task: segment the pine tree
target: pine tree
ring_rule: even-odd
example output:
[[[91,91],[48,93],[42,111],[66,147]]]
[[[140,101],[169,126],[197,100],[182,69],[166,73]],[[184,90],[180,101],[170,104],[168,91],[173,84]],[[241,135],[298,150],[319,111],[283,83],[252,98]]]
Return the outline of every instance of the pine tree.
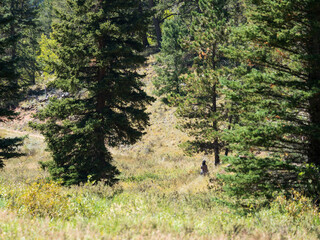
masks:
[[[16,99],[19,91],[19,86],[18,82],[19,76],[18,72],[16,71],[17,57],[15,53],[16,46],[19,39],[17,35],[12,31],[14,23],[14,17],[10,11],[10,1],[2,1],[0,4],[0,121],[4,121],[14,117],[16,115],[13,110],[12,106]],[[4,160],[14,157],[20,156],[21,154],[17,152],[17,148],[22,144],[22,138],[6,138],[0,137],[0,168],[4,167]]]
[[[168,103],[168,99],[177,94],[183,95],[182,88],[183,83],[181,76],[187,72],[188,68],[192,66],[194,58],[196,55],[193,51],[185,47],[184,43],[186,39],[191,38],[190,28],[193,17],[192,12],[199,11],[198,1],[180,1],[173,0],[169,1],[160,1],[157,6],[157,9],[162,9],[162,13],[165,9],[168,14],[163,14],[166,18],[162,26],[162,39],[160,52],[156,59],[158,64],[155,68],[157,75],[153,82],[156,89],[155,93],[159,96],[163,96],[163,100]]]
[[[66,0],[35,0],[39,2],[38,12],[37,17],[38,15],[37,20],[39,23],[38,25],[40,29],[41,34],[43,34],[47,36],[49,36],[52,31],[52,26],[54,22],[59,21],[59,19],[56,12],[63,12],[63,11],[67,12],[68,10],[67,3],[66,5]]]
[[[223,176],[227,183],[227,190],[232,194],[247,196],[264,196],[271,198],[275,191],[286,191],[295,188],[314,196],[319,194],[320,136],[320,70],[319,66],[320,54],[320,2],[313,0],[273,0],[255,1],[245,0],[247,23],[234,29],[233,46],[229,46],[226,54],[237,61],[239,66],[232,71],[238,77],[237,81],[224,81],[225,86],[230,90],[226,97],[235,103],[234,111],[239,116],[239,120],[230,131],[226,138],[236,152],[233,157],[229,157],[231,165],[226,169],[234,174]]]
[[[150,37],[155,38],[157,45],[158,50],[160,51],[162,47],[163,35],[163,23],[168,19],[174,16],[178,16],[182,17],[182,18],[191,13],[192,9],[193,9],[194,5],[197,5],[197,1],[167,0],[148,0],[149,11],[152,13],[152,27],[148,32]]]
[[[13,18],[11,26],[11,34],[17,36],[19,40],[16,43],[14,53],[17,57],[16,66],[18,72],[20,76],[19,83],[21,86],[33,84],[35,83],[35,79],[36,73],[38,69],[36,61],[36,53],[38,49],[38,45],[37,40],[40,35],[39,30],[36,23],[37,11],[39,2],[34,0],[33,1],[27,0],[13,0],[8,3],[9,11]]]
[[[159,97],[164,95],[166,99],[172,95],[178,94],[183,95],[181,91],[182,81],[180,77],[182,74],[186,73],[188,63],[192,62],[186,58],[186,53],[182,46],[182,38],[189,35],[186,24],[178,17],[174,17],[176,18],[166,20],[163,25],[163,35],[161,51],[157,57],[157,61],[160,66],[156,67],[157,76],[154,80],[153,83],[156,89],[156,93]]]
[[[159,15],[159,12],[158,12],[154,10],[155,4],[154,0],[148,0],[149,7],[150,11],[153,11],[154,13],[152,18],[153,26],[156,38],[158,50],[159,49],[161,48],[162,35],[162,31],[160,26],[161,22]]]
[[[41,120],[46,120],[41,124],[32,125],[42,131],[48,144],[48,148],[52,151],[53,161],[45,164],[49,170],[54,179],[60,179],[66,184],[76,184],[87,181],[88,177],[94,180],[105,179],[108,184],[113,184],[119,171],[112,163],[112,157],[106,146],[116,146],[120,144],[132,144],[141,137],[148,122],[148,115],[145,111],[145,106],[152,100],[142,89],[141,77],[136,70],[145,60],[139,53],[143,50],[141,38],[143,34],[145,23],[139,12],[139,1],[113,0],[109,1],[95,0],[79,1],[68,0],[68,13],[60,12],[60,21],[53,25],[53,38],[59,47],[54,50],[59,59],[54,66],[56,77],[52,84],[54,88],[59,88],[70,94],[68,98],[56,99],[51,99],[49,105],[36,116]]]
[[[220,163],[220,151],[226,146],[222,139],[223,129],[228,127],[228,118],[227,109],[224,105],[221,92],[222,88],[220,83],[221,79],[225,77],[223,68],[225,61],[221,48],[226,43],[228,39],[227,31],[230,18],[227,7],[228,5],[226,0],[199,0],[200,11],[195,13],[191,29],[191,35],[187,44],[190,52],[198,56],[194,61],[194,65],[189,74],[184,77],[184,86],[183,91],[187,94],[184,96],[180,96],[179,102],[180,102],[177,113],[182,119],[181,128],[188,132],[192,136],[196,139],[188,142],[185,146],[187,151],[194,152],[203,152],[207,154],[214,153],[216,166]]]

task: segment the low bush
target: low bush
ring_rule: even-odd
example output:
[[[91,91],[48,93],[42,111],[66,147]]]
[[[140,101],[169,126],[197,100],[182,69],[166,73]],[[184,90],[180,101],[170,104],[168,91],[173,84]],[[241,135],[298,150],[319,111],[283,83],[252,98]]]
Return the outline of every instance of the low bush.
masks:
[[[22,214],[29,214],[33,216],[44,217],[49,217],[53,218],[58,217],[67,218],[73,215],[76,212],[70,208],[71,199],[69,195],[64,190],[60,184],[55,182],[49,182],[42,181],[38,182],[35,182],[23,187],[12,189],[8,194],[8,207],[17,211]]]
[[[318,207],[312,202],[312,200],[306,197],[301,193],[294,190],[293,190],[291,195],[290,197],[286,197],[281,195],[276,198],[271,204],[271,208],[274,208],[283,214],[287,214],[289,216],[294,218],[295,219],[300,219],[304,216],[310,216],[315,217],[320,219],[320,215]]]

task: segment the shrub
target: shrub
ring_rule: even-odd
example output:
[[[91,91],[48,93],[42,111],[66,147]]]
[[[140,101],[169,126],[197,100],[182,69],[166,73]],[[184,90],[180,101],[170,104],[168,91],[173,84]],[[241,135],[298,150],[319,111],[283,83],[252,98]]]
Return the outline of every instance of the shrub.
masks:
[[[30,214],[33,216],[47,217],[46,216],[53,218],[58,217],[68,218],[76,212],[69,208],[70,198],[59,183],[51,182],[46,182],[42,181],[40,182],[35,182],[25,187],[11,190],[10,194],[9,192],[8,206],[13,209],[18,210],[19,213],[26,214]]]
[[[319,210],[311,200],[299,192],[295,191],[292,191],[291,197],[279,196],[272,202],[271,207],[276,209],[283,214],[286,214],[294,218],[300,218],[304,216],[305,215],[311,215],[318,218],[320,217],[319,212]]]

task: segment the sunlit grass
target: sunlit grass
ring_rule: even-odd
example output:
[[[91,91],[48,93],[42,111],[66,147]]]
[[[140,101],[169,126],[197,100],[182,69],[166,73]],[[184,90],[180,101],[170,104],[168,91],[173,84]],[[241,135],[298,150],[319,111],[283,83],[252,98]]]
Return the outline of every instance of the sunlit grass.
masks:
[[[143,160],[132,158],[123,154],[115,155],[115,162],[122,172],[120,176],[119,184],[113,187],[108,187],[101,183],[94,184],[90,181],[84,185],[67,188],[46,180],[47,175],[43,173],[39,174],[37,179],[28,171],[36,169],[37,162],[23,165],[30,170],[26,171],[16,171],[17,160],[13,160],[1,173],[0,190],[0,239],[78,239],[318,239],[320,232],[320,221],[318,209],[307,199],[297,193],[290,200],[280,196],[269,208],[263,208],[256,211],[252,209],[246,213],[232,207],[233,199],[228,198],[219,187],[219,182],[210,181],[210,177],[200,176],[197,162],[181,155],[179,160],[175,158],[160,159],[150,155],[144,155]],[[43,152],[37,150],[33,158],[38,160]],[[211,176],[222,170],[211,168]],[[6,181],[6,178],[13,178],[14,181]]]

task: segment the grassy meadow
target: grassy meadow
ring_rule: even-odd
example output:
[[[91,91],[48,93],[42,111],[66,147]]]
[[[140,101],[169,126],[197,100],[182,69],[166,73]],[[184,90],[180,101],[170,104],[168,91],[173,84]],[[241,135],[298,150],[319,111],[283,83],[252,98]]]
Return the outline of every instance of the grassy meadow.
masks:
[[[0,239],[318,239],[320,235],[320,216],[318,210],[304,197],[296,194],[290,199],[279,197],[268,208],[250,209],[250,205],[245,209],[233,207],[234,199],[227,198],[221,189],[220,184],[213,176],[223,168],[211,168],[211,177],[203,177],[199,175],[199,161],[182,156],[155,156],[152,151],[140,155],[131,150],[131,155],[115,154],[115,163],[121,171],[119,184],[111,188],[100,183],[96,184],[90,181],[82,186],[67,188],[46,180],[47,174],[40,169],[37,161],[50,156],[43,150],[44,146],[43,139],[29,136],[25,144],[24,149],[28,154],[20,159],[11,160],[0,173]]]
[[[26,155],[20,158],[7,161],[4,169],[0,171],[0,239],[169,239],[320,239],[320,215],[318,209],[309,200],[297,193],[293,193],[289,199],[280,196],[268,207],[261,207],[248,203],[241,208],[235,207],[236,200],[229,197],[224,193],[220,183],[216,178],[216,174],[223,171],[223,165],[215,169],[212,160],[208,159],[210,176],[203,177],[199,174],[202,156],[186,157],[177,145],[189,138],[176,128],[177,121],[174,115],[174,111],[158,100],[148,109],[151,114],[151,124],[142,140],[133,146],[123,146],[112,150],[115,164],[121,172],[118,184],[111,188],[101,183],[88,182],[81,186],[65,187],[47,180],[48,174],[40,168],[38,162],[50,159],[50,154],[46,152],[43,137],[35,133],[30,133],[22,148]],[[28,133],[20,131],[18,123],[15,131],[11,125],[7,130],[0,128],[2,136],[20,136]],[[144,70],[146,75],[147,91],[152,92],[150,81],[153,75],[151,66]]]

